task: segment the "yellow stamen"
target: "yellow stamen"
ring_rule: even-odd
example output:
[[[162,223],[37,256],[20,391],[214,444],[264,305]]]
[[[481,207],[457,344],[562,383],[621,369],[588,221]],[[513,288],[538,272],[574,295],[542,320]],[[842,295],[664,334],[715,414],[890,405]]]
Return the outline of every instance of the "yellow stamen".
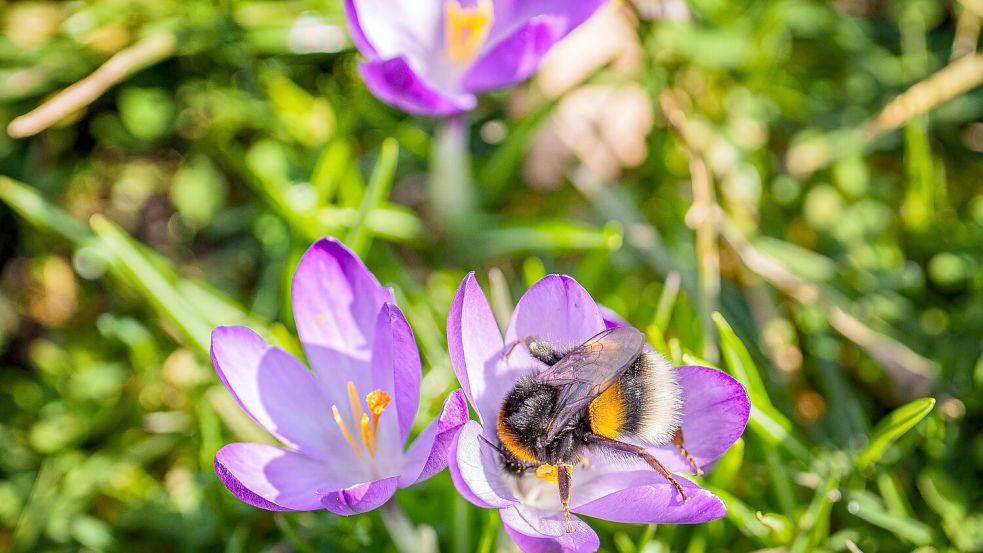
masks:
[[[351,446],[359,458],[364,461],[364,457],[361,450],[348,428],[346,423],[342,418],[336,405],[332,405],[332,411],[335,422],[341,430],[345,438]]]
[[[488,36],[493,19],[493,7],[492,0],[478,0],[474,7],[466,8],[462,7],[457,0],[448,0],[445,4],[445,40],[447,47],[448,55],[453,62],[460,63],[469,61],[476,55]]]
[[[353,422],[358,426],[364,412],[357,389],[352,381],[347,381],[347,388]]]
[[[375,458],[379,417],[392,400],[391,396],[383,390],[378,389],[371,392],[364,398],[372,417],[365,411],[359,397],[359,393],[353,381],[348,381],[347,388],[352,419],[361,440],[361,444],[373,459]],[[332,405],[334,420],[341,430],[345,438],[361,460],[365,460],[361,448],[341,415],[336,405]]]
[[[360,422],[362,439],[371,457],[375,458],[375,442],[374,438],[371,434],[370,420],[367,414],[363,414]]]

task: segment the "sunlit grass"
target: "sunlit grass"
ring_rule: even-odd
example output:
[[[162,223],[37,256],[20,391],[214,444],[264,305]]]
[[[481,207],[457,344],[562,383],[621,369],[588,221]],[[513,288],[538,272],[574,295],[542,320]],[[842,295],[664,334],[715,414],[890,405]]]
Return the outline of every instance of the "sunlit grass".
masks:
[[[983,191],[979,32],[982,15],[973,2],[687,2],[690,21],[638,20],[620,3],[600,30],[620,45],[590,67],[571,67],[586,55],[554,57],[531,83],[485,96],[469,118],[450,121],[408,117],[373,100],[357,77],[355,53],[341,40],[342,6],[336,2],[96,2],[6,4],[0,44],[0,120],[11,125],[0,141],[0,394],[0,550],[201,550],[395,551],[379,513],[343,518],[325,512],[272,514],[237,502],[213,474],[212,457],[225,442],[271,440],[238,407],[216,378],[207,355],[210,329],[218,324],[244,323],[299,356],[290,310],[290,281],[299,256],[315,238],[329,234],[344,240],[395,293],[415,332],[424,362],[418,432],[455,384],[443,339],[447,310],[462,275],[474,269],[503,320],[521,291],[548,272],[571,273],[601,303],[624,315],[674,362],[716,365],[744,383],[754,404],[747,432],[701,481],[729,504],[727,518],[700,526],[644,526],[592,521],[606,552],[670,551],[983,551],[983,445],[978,430],[983,402]],[[509,550],[496,514],[470,506],[444,474],[396,495],[416,528],[450,553]],[[100,84],[51,116],[52,96],[89,76]],[[313,16],[324,41],[303,42],[297,30]],[[650,123],[624,99],[639,95],[652,112]],[[98,69],[123,55],[119,74]],[[580,52],[601,51],[595,34]],[[641,147],[641,158],[616,155]]]

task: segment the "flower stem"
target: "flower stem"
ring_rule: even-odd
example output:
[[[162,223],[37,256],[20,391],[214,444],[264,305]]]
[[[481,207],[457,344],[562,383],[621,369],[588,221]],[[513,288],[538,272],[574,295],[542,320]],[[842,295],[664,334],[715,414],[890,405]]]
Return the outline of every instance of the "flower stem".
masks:
[[[444,231],[451,236],[470,225],[475,202],[469,150],[469,121],[467,115],[463,114],[447,118],[440,126],[434,139],[431,154],[431,170],[428,182],[428,192],[430,201],[438,215]]]
[[[401,553],[437,553],[436,535],[433,529],[428,526],[415,527],[398,504],[394,498],[390,498],[380,509],[383,522],[397,549]]]

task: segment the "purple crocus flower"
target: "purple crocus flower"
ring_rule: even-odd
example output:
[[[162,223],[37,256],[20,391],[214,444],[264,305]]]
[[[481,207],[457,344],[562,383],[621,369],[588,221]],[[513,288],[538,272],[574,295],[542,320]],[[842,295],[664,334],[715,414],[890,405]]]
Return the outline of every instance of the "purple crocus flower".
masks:
[[[429,478],[446,467],[449,446],[458,428],[469,418],[462,391],[454,391],[445,402],[441,414],[404,450],[419,403],[421,364],[413,333],[394,301],[392,289],[383,288],[355,254],[333,238],[325,238],[312,245],[302,258],[294,277],[292,293],[294,314],[301,342],[314,374],[289,353],[268,344],[249,328],[234,326],[217,327],[212,334],[211,356],[219,377],[247,414],[274,436],[286,447],[254,443],[231,443],[218,451],[213,464],[224,485],[239,499],[254,506],[273,511],[301,511],[325,508],[339,515],[351,515],[375,509],[392,497],[396,490]]]
[[[378,98],[407,112],[422,115],[449,115],[473,109],[476,103],[475,93],[510,85],[526,78],[535,71],[543,57],[554,44],[592,15],[606,0],[346,0],[345,5],[353,42],[367,59],[360,64],[360,71],[368,86]]]
[[[448,345],[455,373],[480,419],[463,425],[450,454],[450,469],[456,487],[463,496],[479,507],[499,509],[506,531],[525,552],[581,552],[597,550],[600,539],[588,525],[573,515],[573,532],[568,532],[556,485],[538,479],[531,474],[518,478],[504,471],[497,451],[486,442],[497,444],[496,423],[503,399],[520,377],[546,367],[520,347],[507,355],[510,346],[520,339],[533,336],[560,346],[577,346],[607,327],[622,324],[605,318],[594,300],[572,277],[549,275],[530,288],[518,302],[503,339],[484,293],[471,273],[463,280],[452,303],[448,321]],[[625,523],[700,523],[724,516],[727,508],[719,498],[685,478],[677,477],[689,499],[683,503],[672,484],[642,461],[588,453],[586,466],[575,466],[569,508],[574,513]],[[707,367],[687,366],[675,368],[682,391],[681,425],[686,447],[701,468],[716,460],[744,431],[751,407],[744,387],[725,373]],[[672,444],[648,448],[671,472],[691,471],[690,465]]]

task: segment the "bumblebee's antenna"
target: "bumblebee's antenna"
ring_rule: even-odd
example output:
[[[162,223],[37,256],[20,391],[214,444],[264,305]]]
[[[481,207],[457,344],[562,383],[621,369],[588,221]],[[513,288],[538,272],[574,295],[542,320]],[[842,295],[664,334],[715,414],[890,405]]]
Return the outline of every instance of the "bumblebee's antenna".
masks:
[[[505,453],[500,445],[495,445],[481,434],[477,437],[483,442],[494,449],[500,454],[505,455]]]
[[[513,457],[501,444],[497,445],[487,439],[479,433],[478,438],[487,445],[499,453],[504,458]],[[520,460],[515,461],[525,468],[524,470],[536,469],[537,465],[527,463]]]

